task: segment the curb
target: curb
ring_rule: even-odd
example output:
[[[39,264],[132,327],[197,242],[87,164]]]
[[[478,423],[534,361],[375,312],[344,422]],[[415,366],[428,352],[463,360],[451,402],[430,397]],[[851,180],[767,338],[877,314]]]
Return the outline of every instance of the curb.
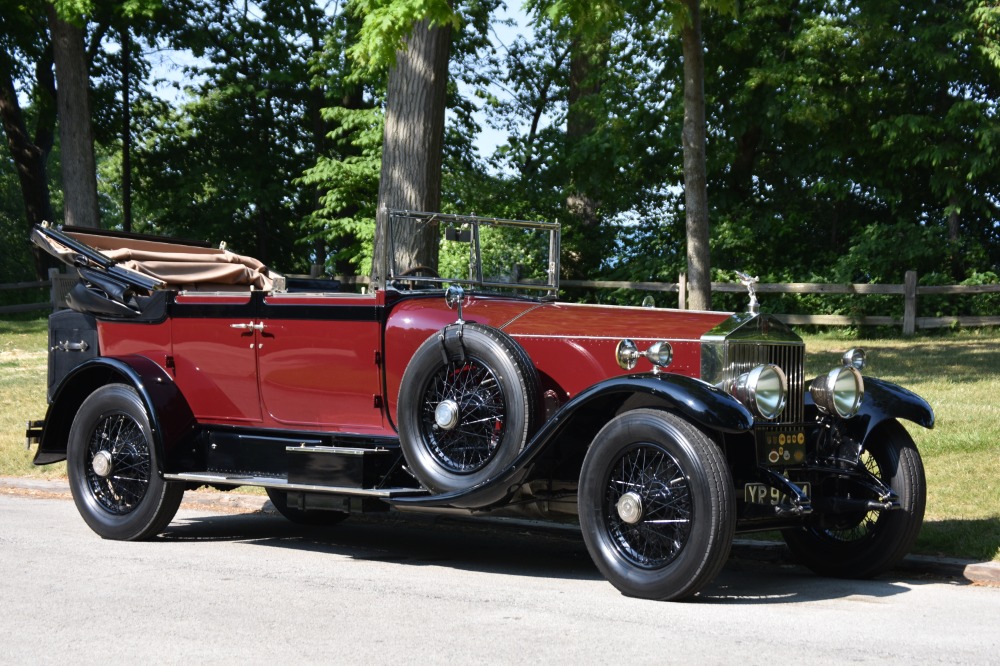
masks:
[[[983,562],[956,558],[928,556],[909,554],[894,569],[911,574],[963,580],[973,584],[1000,586],[1000,562],[995,561]],[[204,508],[229,513],[245,513],[258,512],[272,514],[277,512],[265,496],[234,492],[196,490],[185,492],[181,507],[190,508]],[[16,494],[29,497],[70,499],[71,495],[67,480],[17,477],[0,477],[0,493]],[[746,539],[735,539],[730,556],[738,559],[776,564],[794,564],[791,554],[783,542]]]

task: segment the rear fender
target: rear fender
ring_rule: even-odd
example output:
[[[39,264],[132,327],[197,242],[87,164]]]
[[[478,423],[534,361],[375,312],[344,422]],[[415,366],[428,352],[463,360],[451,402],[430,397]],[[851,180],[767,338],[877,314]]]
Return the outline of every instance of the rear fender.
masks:
[[[510,465],[495,477],[470,488],[432,496],[394,498],[393,503],[401,507],[444,507],[466,509],[485,509],[506,502],[526,480],[533,478],[536,467],[542,460],[552,461],[545,454],[558,445],[563,451],[570,447],[580,460],[599,429],[618,413],[631,408],[654,407],[678,414],[712,433],[741,433],[750,430],[754,424],[752,414],[727,393],[705,382],[684,376],[664,373],[615,377],[591,386],[574,397],[549,418]]]
[[[99,357],[85,362],[73,369],[56,388],[48,409],[34,464],[41,465],[65,460],[70,427],[81,404],[96,389],[110,383],[121,383],[134,387],[148,412],[154,443],[159,457],[169,469],[171,461],[177,457],[179,447],[192,432],[195,421],[192,411],[170,375],[155,362],[143,356],[131,355],[122,357]]]

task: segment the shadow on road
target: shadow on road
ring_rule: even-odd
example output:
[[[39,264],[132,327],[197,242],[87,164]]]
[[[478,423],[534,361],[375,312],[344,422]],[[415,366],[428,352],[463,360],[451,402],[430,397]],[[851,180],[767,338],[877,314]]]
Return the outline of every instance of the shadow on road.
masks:
[[[358,516],[328,528],[298,526],[278,516],[257,513],[180,518],[170,525],[160,538],[166,541],[239,541],[258,546],[324,553],[358,560],[387,562],[412,567],[433,565],[486,573],[571,580],[599,580],[603,579],[591,561],[579,532],[574,529],[512,523],[423,516]],[[870,602],[902,593],[925,581],[884,577],[865,581],[827,579],[815,576],[802,567],[781,563],[732,558],[718,577],[693,599],[693,603],[735,605],[785,604],[849,598]]]

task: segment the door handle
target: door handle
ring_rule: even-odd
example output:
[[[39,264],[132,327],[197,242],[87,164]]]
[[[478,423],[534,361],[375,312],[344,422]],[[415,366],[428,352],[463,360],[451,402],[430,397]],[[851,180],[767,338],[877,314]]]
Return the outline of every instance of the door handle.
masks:
[[[263,321],[256,323],[251,321],[245,324],[241,323],[235,324],[231,324],[229,328],[245,330],[264,331],[265,325]]]

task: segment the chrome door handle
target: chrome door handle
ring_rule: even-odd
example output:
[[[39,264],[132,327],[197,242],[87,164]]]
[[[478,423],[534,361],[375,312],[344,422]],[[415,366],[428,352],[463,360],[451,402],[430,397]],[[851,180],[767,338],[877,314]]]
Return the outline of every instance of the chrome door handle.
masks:
[[[264,322],[260,322],[256,323],[252,321],[245,324],[241,323],[237,324],[231,324],[229,327],[235,329],[260,331],[264,330],[265,326]]]

